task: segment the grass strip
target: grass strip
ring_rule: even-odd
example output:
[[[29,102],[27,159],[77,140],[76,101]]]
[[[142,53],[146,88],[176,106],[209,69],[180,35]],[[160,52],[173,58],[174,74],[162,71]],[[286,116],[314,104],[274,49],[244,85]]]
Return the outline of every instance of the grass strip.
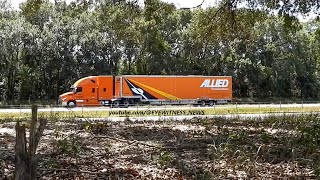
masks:
[[[281,107],[283,108],[275,107],[245,107],[237,108],[233,107],[227,108],[214,108],[216,107],[208,108],[201,108],[197,109],[185,108],[182,107],[181,109],[155,110],[125,110],[127,109],[119,110],[107,109],[104,111],[72,111],[72,110],[65,112],[39,112],[38,115],[39,117],[48,118],[62,119],[79,118],[97,118],[120,117],[136,117],[159,116],[167,116],[196,115],[216,115],[239,114],[255,114],[278,113],[314,113],[320,111],[320,107]],[[24,119],[31,118],[31,113],[25,112],[13,112],[11,113],[0,113],[0,119]]]

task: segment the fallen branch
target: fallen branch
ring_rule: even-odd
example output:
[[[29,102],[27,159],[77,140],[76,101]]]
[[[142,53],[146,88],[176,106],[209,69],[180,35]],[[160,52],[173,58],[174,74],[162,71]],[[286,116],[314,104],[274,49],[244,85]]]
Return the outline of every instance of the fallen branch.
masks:
[[[255,162],[257,162],[259,151],[260,153],[261,147],[264,145],[260,145],[255,155]]]
[[[81,170],[72,169],[56,168],[39,168],[39,171],[65,171],[77,173],[82,174],[80,173],[84,174],[99,175],[111,175],[116,173],[121,174],[132,174],[136,172],[131,169],[115,169],[110,171],[100,172],[96,172]]]
[[[164,147],[161,149],[178,150],[193,149],[203,149],[208,147],[207,143],[206,145],[200,145],[202,146],[198,145],[197,146],[193,145],[188,145],[182,146],[168,147]]]
[[[152,145],[145,143],[135,140],[131,141],[133,140],[127,140],[114,137],[106,136],[96,136],[93,138],[104,138],[108,139],[122,142],[127,143],[130,145],[134,144],[135,143],[150,147],[155,148],[162,149],[162,147],[160,147]]]
[[[107,172],[98,172],[86,171],[71,169],[54,168],[53,168],[40,168],[39,171],[66,171],[78,173],[93,174],[95,175],[100,174],[107,174]]]
[[[104,138],[108,139],[122,142],[130,144],[128,146],[132,145],[133,144],[138,144],[162,150],[177,150],[188,149],[192,149],[207,148],[208,146],[208,144],[202,145],[196,145],[198,146],[192,145],[179,146],[163,147],[152,145],[135,140],[131,141],[131,140],[120,139],[115,137],[105,136],[96,136],[93,138]]]

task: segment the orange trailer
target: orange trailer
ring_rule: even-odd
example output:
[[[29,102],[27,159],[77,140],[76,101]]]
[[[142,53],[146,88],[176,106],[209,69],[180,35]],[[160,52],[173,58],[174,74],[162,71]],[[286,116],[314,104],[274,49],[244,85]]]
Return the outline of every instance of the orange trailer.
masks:
[[[78,105],[106,105],[115,107],[122,106],[126,107],[130,105],[138,103],[159,104],[198,104],[202,106],[230,102],[232,99],[232,80],[231,76],[177,76],[135,75],[124,75],[120,76],[91,76],[80,79],[71,86],[73,92],[70,92],[60,95],[59,99],[62,104],[70,107]]]

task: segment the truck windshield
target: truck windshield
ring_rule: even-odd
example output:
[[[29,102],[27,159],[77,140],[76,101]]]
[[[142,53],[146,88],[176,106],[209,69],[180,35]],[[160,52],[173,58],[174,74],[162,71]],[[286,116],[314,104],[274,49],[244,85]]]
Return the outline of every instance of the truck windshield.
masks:
[[[82,87],[77,87],[76,90],[77,94],[79,92],[82,92]]]
[[[82,87],[71,87],[71,91],[74,93],[82,92]]]

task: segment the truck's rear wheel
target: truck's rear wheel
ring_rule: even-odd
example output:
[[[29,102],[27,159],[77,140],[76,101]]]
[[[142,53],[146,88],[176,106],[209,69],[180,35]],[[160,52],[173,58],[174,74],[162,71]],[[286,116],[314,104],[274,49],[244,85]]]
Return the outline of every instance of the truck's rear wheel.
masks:
[[[102,100],[104,101],[100,101],[100,104],[103,106],[107,106],[108,105],[108,101]]]
[[[68,101],[67,106],[68,107],[72,108],[76,106],[76,102],[74,101]]]
[[[211,100],[211,102],[210,100],[208,105],[210,106],[214,106],[215,102]]]
[[[114,101],[112,105],[112,106],[116,108],[120,106],[120,101]]]

